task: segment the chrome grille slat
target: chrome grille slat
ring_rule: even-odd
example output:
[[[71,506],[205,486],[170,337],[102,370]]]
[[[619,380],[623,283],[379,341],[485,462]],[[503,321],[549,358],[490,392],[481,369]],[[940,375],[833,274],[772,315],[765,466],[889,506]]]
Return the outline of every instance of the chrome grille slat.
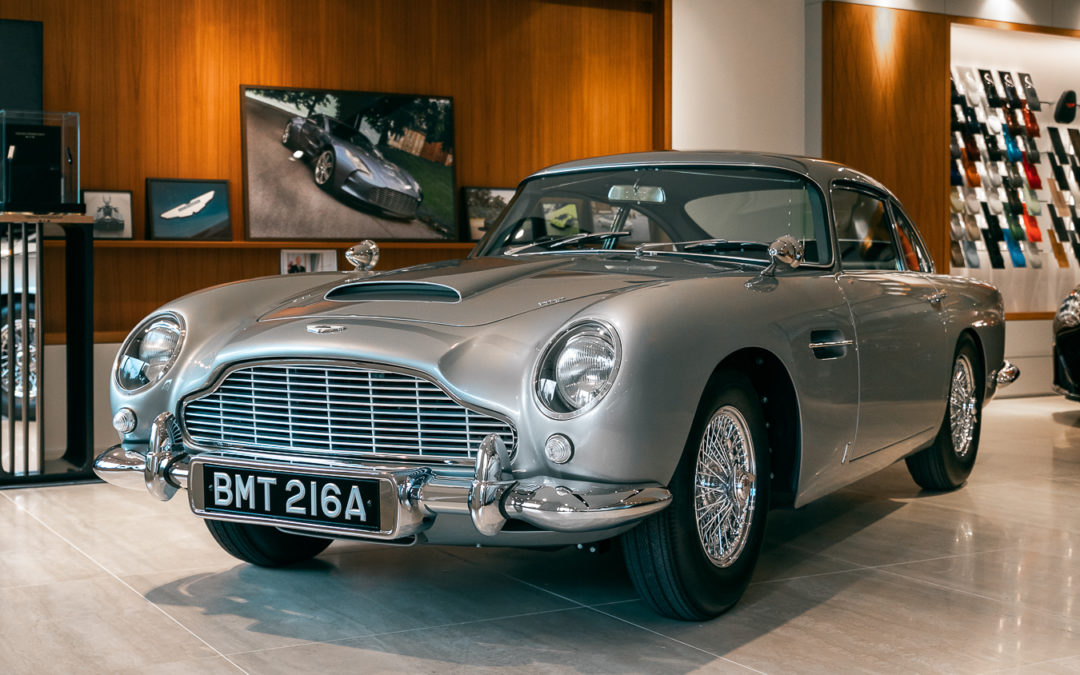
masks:
[[[185,402],[181,420],[192,441],[201,446],[338,454],[353,456],[392,454],[396,456],[471,458],[486,434],[498,433],[510,449],[516,445],[516,436],[511,424],[460,405],[434,383],[408,374],[344,364],[289,364],[256,364],[231,370],[217,387],[199,397]]]

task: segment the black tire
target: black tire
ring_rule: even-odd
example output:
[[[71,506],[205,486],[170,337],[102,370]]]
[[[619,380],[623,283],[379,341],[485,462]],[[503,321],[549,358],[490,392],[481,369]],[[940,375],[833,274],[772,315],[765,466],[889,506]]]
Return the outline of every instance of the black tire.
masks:
[[[310,560],[327,548],[332,540],[283,532],[273,527],[212,520],[205,520],[206,526],[216,541],[226,552],[239,559],[258,566],[269,567],[277,567]]]
[[[313,179],[318,186],[328,191],[333,183],[333,177],[336,165],[336,159],[332,148],[326,148],[317,155],[313,169]],[[323,167],[324,162],[326,164],[325,171]]]
[[[0,416],[7,418],[9,407],[9,396],[6,369],[6,342],[8,314],[8,307],[6,299],[0,299],[0,356],[0,363],[4,364],[0,369]],[[14,400],[15,420],[23,420],[24,410],[29,421],[36,421],[36,385],[32,385],[31,394],[27,405],[23,395],[15,395]],[[27,316],[32,330],[36,330],[35,304],[32,300],[27,303]],[[17,300],[14,304],[14,317],[16,322],[20,321],[22,316],[21,302]],[[31,356],[31,368],[37,356]],[[16,388],[21,387],[21,383],[16,382]]]
[[[671,482],[672,504],[623,535],[622,547],[629,574],[641,598],[658,613],[674,619],[697,621],[713,618],[731,608],[743,594],[750,580],[762,543],[769,504],[770,460],[764,415],[755,390],[743,373],[721,372],[700,406],[680,462]],[[735,489],[735,480],[729,480],[725,500],[742,494],[746,500],[743,510],[746,515],[741,533],[728,546],[707,550],[700,533],[695,507],[695,479],[702,450],[712,436],[706,434],[725,428],[737,430],[737,435],[750,445],[745,456],[752,457],[753,478],[747,482],[744,490]],[[717,495],[719,490],[715,485],[711,491],[703,491],[702,497]],[[706,518],[709,525],[718,521]]]
[[[284,146],[291,149],[292,133],[293,126],[290,121],[285,127],[282,133],[281,141]]]
[[[921,451],[906,458],[907,469],[917,484],[927,490],[944,491],[956,489],[964,484],[971,472],[977,456],[985,388],[982,361],[971,339],[965,335],[957,345],[950,377],[948,400],[943,421],[933,444]]]

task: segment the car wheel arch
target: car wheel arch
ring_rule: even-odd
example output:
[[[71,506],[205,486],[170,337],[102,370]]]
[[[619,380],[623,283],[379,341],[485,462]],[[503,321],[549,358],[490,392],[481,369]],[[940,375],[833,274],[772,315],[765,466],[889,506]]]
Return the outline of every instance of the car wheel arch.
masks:
[[[801,456],[801,420],[797,396],[791,376],[781,360],[770,351],[759,348],[745,348],[729,354],[714,368],[701,394],[695,417],[710,414],[704,407],[712,392],[723,383],[724,374],[735,370],[747,376],[758,395],[766,419],[771,457],[772,477],[770,489],[772,506],[792,506],[797,493],[799,468]]]
[[[973,329],[969,327],[962,330],[958,335],[954,347],[954,352],[959,349],[959,346],[963,340],[968,339],[972,344],[975,350],[982,368],[984,393],[983,396],[984,405],[990,398],[992,383],[991,385],[989,374],[993,369],[986,359],[986,354],[984,346],[977,332]],[[950,365],[950,377],[951,375],[951,363]]]

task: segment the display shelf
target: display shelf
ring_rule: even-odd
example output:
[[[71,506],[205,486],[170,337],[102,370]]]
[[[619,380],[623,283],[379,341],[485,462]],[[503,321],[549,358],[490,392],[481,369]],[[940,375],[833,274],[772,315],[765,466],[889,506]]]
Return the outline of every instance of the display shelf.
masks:
[[[95,239],[94,244],[95,248],[168,249],[289,249],[322,248],[345,249],[358,242],[352,241],[270,241],[266,240],[248,241],[203,241]],[[468,251],[475,247],[475,242],[454,242],[444,241],[434,242],[412,241],[382,241],[377,243],[381,250],[427,250]],[[58,242],[45,241],[46,247],[62,245]]]
[[[118,343],[123,342],[128,333],[124,331],[93,331],[93,340],[95,344],[99,344]],[[44,345],[62,345],[66,344],[63,332],[48,332],[43,334]]]

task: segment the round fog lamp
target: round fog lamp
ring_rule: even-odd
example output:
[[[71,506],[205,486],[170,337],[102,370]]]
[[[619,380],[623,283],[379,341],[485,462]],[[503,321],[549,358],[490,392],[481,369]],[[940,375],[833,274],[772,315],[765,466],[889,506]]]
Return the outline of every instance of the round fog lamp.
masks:
[[[122,408],[113,416],[113,425],[115,430],[121,434],[126,434],[131,432],[136,428],[137,420],[135,412],[128,408]]]
[[[560,434],[554,434],[548,438],[545,444],[545,453],[548,459],[557,464],[563,464],[569,461],[573,455],[573,445],[569,438]]]

